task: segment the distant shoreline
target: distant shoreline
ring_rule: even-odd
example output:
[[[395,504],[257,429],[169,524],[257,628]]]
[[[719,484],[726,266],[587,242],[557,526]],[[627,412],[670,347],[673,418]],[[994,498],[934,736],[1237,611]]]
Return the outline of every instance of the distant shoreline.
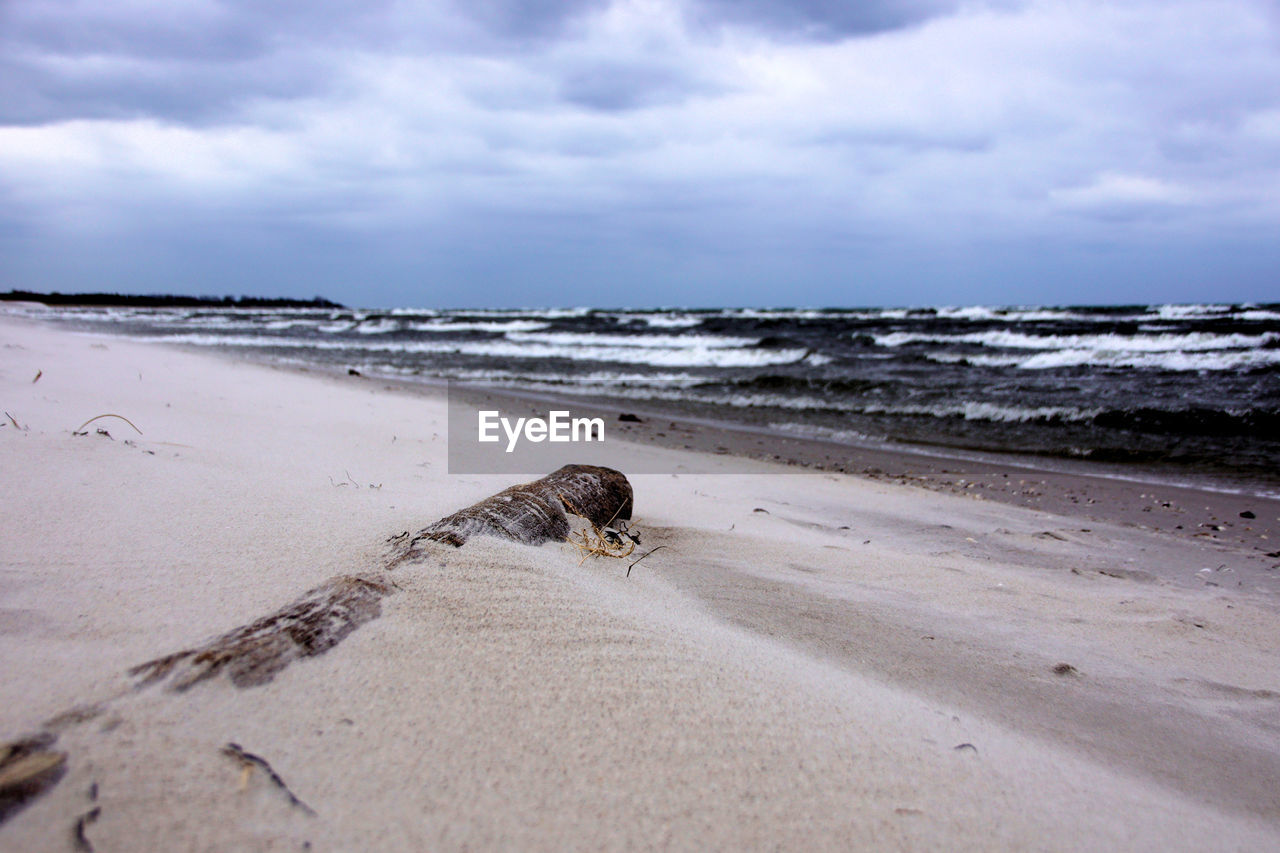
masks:
[[[13,290],[7,293],[0,294],[0,301],[33,302],[53,306],[157,307],[224,307],[247,308],[309,308],[342,309],[347,307],[319,296],[306,300],[280,297],[276,298],[247,296],[196,296],[159,294],[141,295],[110,293],[93,293],[65,294],[54,292],[45,294],[26,291]]]

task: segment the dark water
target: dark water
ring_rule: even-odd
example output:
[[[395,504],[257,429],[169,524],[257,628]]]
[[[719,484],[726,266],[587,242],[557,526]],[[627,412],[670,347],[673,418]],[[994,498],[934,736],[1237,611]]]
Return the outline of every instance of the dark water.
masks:
[[[1268,492],[1280,489],[1280,304],[1104,307],[650,311],[628,310],[396,311],[192,309],[22,309],[83,328],[145,339],[243,351],[275,359],[355,368],[363,372],[454,379],[560,393],[620,398],[638,406],[690,409],[788,432],[854,443],[885,440],[941,448],[1093,460],[1171,474],[1195,472]]]

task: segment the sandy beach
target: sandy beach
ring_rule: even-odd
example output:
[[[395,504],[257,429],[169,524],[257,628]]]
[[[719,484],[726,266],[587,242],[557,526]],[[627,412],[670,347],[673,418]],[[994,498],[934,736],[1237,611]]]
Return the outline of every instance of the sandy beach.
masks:
[[[612,465],[630,479],[645,550],[663,545],[626,575],[627,560],[586,559],[565,544],[530,547],[483,537],[390,567],[390,541],[522,479],[446,473],[445,397],[369,379],[309,373],[0,319],[0,482],[6,494],[0,562],[0,739],[64,757],[46,791],[6,808],[1,850],[214,850],[629,849],[1262,850],[1280,847],[1280,669],[1276,668],[1275,502],[1253,502],[1254,525],[1238,523],[1239,498],[1178,493],[1208,513],[1191,532],[1138,522],[1128,486],[1090,493],[1088,512],[1009,499],[974,500],[968,488],[920,488],[882,465],[879,479],[646,441],[619,444]],[[194,647],[279,610],[335,576],[367,576],[386,589],[372,617],[322,653],[295,660],[265,683],[241,686],[222,674],[180,690],[128,674],[137,665]],[[667,474],[696,453],[699,475]]]

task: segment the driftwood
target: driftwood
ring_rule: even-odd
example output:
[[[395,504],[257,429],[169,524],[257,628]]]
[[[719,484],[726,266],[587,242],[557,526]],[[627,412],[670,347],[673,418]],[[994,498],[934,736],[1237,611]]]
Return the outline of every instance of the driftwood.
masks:
[[[327,652],[363,624],[381,615],[381,599],[392,592],[392,585],[371,575],[338,576],[311,590],[281,610],[226,633],[202,645],[149,661],[129,669],[139,688],[164,681],[170,690],[181,692],[224,671],[235,686],[244,688],[267,683],[293,661]],[[435,540],[459,547],[474,535],[496,535],[528,544],[567,540],[570,530],[565,505],[599,529],[632,517],[632,489],[624,475],[612,469],[570,464],[535,482],[515,486],[442,519],[411,536],[407,532],[393,539],[393,552],[387,560],[386,569],[421,555],[419,544]]]
[[[566,512],[566,503],[574,514],[580,515],[597,527],[604,528],[615,521],[631,519],[633,497],[631,486],[623,474],[610,468],[585,465],[567,465],[536,481],[511,487],[442,519],[395,544],[394,564],[420,555],[418,547],[422,542],[435,541],[459,547],[475,535],[491,535],[533,545],[566,540],[571,532]]]
[[[35,798],[55,785],[66,772],[66,753],[50,749],[57,737],[46,732],[35,736],[0,745],[0,824],[19,811]]]
[[[129,675],[141,678],[139,688],[168,678],[170,690],[182,691],[225,670],[233,684],[241,688],[265,684],[296,659],[323,654],[364,623],[381,615],[380,599],[391,592],[391,587],[381,581],[359,576],[339,576],[309,591],[291,604],[275,613],[222,635],[202,646],[168,655],[136,666],[129,670]]]

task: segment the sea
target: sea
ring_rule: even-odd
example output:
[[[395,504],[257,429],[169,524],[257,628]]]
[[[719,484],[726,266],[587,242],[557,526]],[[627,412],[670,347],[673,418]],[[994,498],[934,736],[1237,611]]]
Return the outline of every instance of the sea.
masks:
[[[612,401],[623,410],[675,413],[849,445],[890,445],[928,453],[987,456],[1043,463],[1083,461],[1120,477],[1127,472],[1280,496],[1280,304],[1169,304],[1165,305],[880,308],[568,309],[475,310],[194,307],[177,308],[12,306],[8,308],[81,330],[119,334],[133,339],[239,353],[262,359],[435,384],[448,380],[562,397]]]

